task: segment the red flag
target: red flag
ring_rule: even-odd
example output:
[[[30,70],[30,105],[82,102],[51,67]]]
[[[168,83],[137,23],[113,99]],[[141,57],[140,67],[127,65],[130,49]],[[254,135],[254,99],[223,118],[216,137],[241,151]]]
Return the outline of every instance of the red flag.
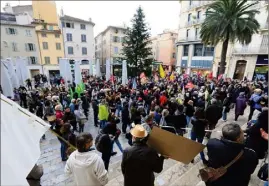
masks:
[[[209,79],[213,79],[213,72],[211,71],[208,76]]]
[[[222,80],[223,75],[224,74],[220,74],[218,77],[218,82],[221,78]]]
[[[190,83],[186,83],[188,84],[184,87],[188,89],[190,88],[193,88],[194,87],[193,83],[189,82]]]
[[[140,75],[140,79],[144,78],[145,77],[146,77],[145,73],[143,71]]]

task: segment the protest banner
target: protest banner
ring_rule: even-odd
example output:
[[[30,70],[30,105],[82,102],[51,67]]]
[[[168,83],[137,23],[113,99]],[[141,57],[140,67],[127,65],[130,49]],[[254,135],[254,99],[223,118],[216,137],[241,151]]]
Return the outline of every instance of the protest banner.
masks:
[[[205,147],[203,144],[196,142],[186,138],[161,129],[157,127],[153,127],[152,131],[151,132],[147,143],[150,147],[154,148],[157,152],[163,155],[169,156],[170,158],[186,164],[190,163],[198,153],[200,153]]]

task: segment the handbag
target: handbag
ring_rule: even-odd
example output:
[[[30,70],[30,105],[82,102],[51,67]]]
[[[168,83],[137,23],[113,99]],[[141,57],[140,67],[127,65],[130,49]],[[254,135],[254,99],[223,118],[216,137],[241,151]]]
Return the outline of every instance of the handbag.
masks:
[[[268,163],[264,163],[266,164],[263,164],[261,168],[260,168],[258,172],[258,176],[261,180],[266,181],[268,180]]]
[[[223,167],[224,166],[215,169],[215,168],[210,167],[206,167],[202,169],[199,170],[199,174],[202,180],[202,181],[207,182],[212,182],[218,179],[224,175],[227,171],[228,168],[233,165],[236,161],[240,159],[240,158],[243,154],[244,151],[242,150],[230,163]]]

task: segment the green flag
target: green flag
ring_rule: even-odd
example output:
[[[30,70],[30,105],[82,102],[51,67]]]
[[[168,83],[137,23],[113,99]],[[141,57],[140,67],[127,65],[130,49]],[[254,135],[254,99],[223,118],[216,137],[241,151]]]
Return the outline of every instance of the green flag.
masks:
[[[83,93],[85,89],[85,85],[82,81],[79,85],[81,89],[82,94]]]
[[[78,95],[79,98],[81,93],[82,93],[82,90],[80,86],[81,85],[77,85],[75,89],[75,91]]]

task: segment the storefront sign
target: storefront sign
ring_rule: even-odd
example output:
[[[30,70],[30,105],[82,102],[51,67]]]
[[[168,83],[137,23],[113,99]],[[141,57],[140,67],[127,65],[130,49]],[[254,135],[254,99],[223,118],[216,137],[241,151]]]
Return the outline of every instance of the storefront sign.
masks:
[[[268,65],[268,55],[258,55],[256,65]]]

